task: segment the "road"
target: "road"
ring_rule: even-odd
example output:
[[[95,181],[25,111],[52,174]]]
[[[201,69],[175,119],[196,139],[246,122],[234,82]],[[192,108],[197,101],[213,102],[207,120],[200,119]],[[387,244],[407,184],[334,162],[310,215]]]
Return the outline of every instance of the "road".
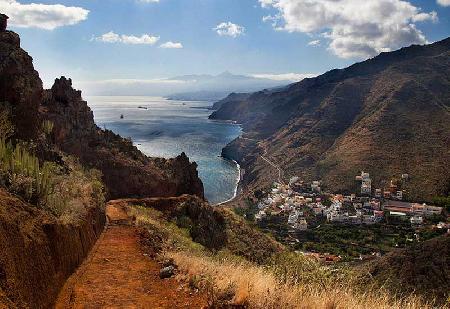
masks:
[[[270,160],[266,157],[267,151],[265,147],[263,149],[263,154],[260,155],[260,156],[263,160],[274,168],[278,171],[278,179],[277,181],[282,184],[284,184],[283,177],[284,171],[276,164]]]

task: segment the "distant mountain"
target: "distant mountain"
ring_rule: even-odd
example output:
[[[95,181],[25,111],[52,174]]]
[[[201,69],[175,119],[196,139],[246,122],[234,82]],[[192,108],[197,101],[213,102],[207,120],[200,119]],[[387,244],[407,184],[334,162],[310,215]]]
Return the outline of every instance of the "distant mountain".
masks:
[[[166,98],[170,100],[187,101],[205,101],[214,102],[226,97],[229,93],[228,91],[199,91],[195,92],[187,92],[172,94],[166,97]]]
[[[170,94],[167,98],[178,100],[194,100],[217,101],[225,97],[232,92],[252,92],[264,89],[271,89],[285,86],[293,82],[293,81],[287,78],[285,79],[278,79],[276,80],[267,78],[242,75],[235,75],[229,72],[224,72],[218,75],[187,75],[174,77],[168,80],[178,81],[182,81],[190,85],[190,90],[186,92]]]
[[[230,96],[210,118],[233,120],[243,124],[245,135],[224,148],[224,154],[239,161],[245,170],[244,183],[248,188],[263,186],[274,180],[273,171],[259,155],[263,154],[283,168],[285,178],[296,174],[307,180],[322,179],[325,187],[333,191],[355,191],[355,175],[362,170],[369,172],[372,178],[374,188],[382,188],[405,173],[410,174],[410,180],[405,186],[409,198],[429,200],[434,195],[449,194],[450,184],[450,38],[427,46],[413,46],[389,53],[383,53],[376,57],[341,70],[333,70],[315,78],[310,78],[276,91],[262,91],[240,98]]]
[[[293,82],[301,80],[303,76],[295,74],[279,75],[267,75],[265,74],[252,76],[248,75],[236,75],[229,72],[224,72],[217,75],[208,75],[204,74],[196,75],[186,75],[160,79],[115,79],[100,81],[80,82],[75,85],[85,90],[88,95],[125,95],[133,96],[137,95],[144,96],[161,96],[178,100],[192,100],[215,101],[222,99],[232,92],[252,92],[264,89],[271,89],[285,86]],[[312,76],[308,74],[304,76]]]

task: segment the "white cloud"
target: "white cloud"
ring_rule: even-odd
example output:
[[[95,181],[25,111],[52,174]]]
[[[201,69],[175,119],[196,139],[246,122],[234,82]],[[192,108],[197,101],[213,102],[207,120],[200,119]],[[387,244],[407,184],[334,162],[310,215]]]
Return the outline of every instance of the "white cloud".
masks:
[[[311,74],[305,73],[307,74],[291,73],[285,73],[281,74],[255,74],[251,75],[252,77],[264,79],[269,79],[277,81],[289,81],[296,82],[304,79],[305,78],[310,78],[315,77],[319,74]]]
[[[22,4],[15,0],[0,0],[0,11],[10,17],[9,24],[13,26],[20,27],[31,28],[29,27],[39,28],[47,30],[52,30],[59,27],[70,25],[74,25],[88,18],[89,11],[80,7],[70,7],[59,4],[52,4],[52,5],[36,3],[26,4]]]
[[[159,3],[159,0],[138,0],[138,2],[145,3]]]
[[[437,3],[442,6],[450,6],[450,0],[437,0]]]
[[[315,40],[308,42],[308,44],[306,45],[311,46],[315,46],[313,47],[317,46],[320,46],[321,42],[320,40]]]
[[[171,49],[182,49],[183,47],[182,43],[177,42],[173,42],[169,41],[160,45],[160,48]]]
[[[275,9],[277,13],[274,23],[275,29],[291,32],[300,32],[309,34],[320,33],[330,41],[329,48],[336,55],[343,58],[364,58],[372,56],[384,51],[388,51],[415,43],[420,44],[428,43],[425,36],[416,26],[416,22],[437,21],[437,12],[426,13],[406,0],[278,0],[259,0],[262,7]]]
[[[106,80],[86,81],[81,82],[84,83],[89,83],[99,85],[112,85],[110,84],[119,85],[142,84],[144,85],[161,84],[185,84],[191,81],[176,80],[174,79],[161,78],[159,79],[110,79]]]
[[[104,34],[98,37],[93,37],[90,41],[98,41],[108,43],[119,43],[137,45],[153,45],[159,41],[160,37],[158,36],[152,36],[148,34],[144,34],[140,36],[126,35],[121,35],[117,34],[112,31]]]
[[[219,24],[212,30],[215,30],[219,35],[224,36],[229,36],[235,38],[240,35],[244,34],[245,30],[246,29],[242,26],[238,25],[231,22],[223,22]]]

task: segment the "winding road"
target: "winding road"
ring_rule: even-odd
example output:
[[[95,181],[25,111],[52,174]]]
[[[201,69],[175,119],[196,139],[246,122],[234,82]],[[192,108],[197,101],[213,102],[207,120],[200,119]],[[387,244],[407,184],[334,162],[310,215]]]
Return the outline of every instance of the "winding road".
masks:
[[[260,156],[263,160],[274,168],[278,171],[278,182],[282,184],[284,184],[283,177],[284,171],[276,164],[270,160],[266,157],[267,151],[267,150],[263,145],[263,154],[260,155]]]

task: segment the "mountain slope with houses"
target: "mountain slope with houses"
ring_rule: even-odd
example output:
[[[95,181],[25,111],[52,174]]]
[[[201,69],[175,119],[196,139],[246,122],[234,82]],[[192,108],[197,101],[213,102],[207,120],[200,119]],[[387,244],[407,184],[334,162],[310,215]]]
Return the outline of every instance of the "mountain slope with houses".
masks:
[[[243,125],[245,134],[224,148],[224,155],[238,161],[245,170],[244,184],[248,189],[261,187],[275,180],[273,168],[269,168],[263,157],[275,162],[283,169],[283,177],[287,179],[295,174],[308,181],[320,179],[330,191],[351,191],[355,189],[355,175],[362,170],[370,173],[373,181],[373,188],[383,188],[407,173],[410,177],[406,186],[407,198],[429,200],[432,196],[449,194],[450,184],[450,38],[430,45],[408,47],[391,53],[383,53],[376,57],[340,70],[333,70],[315,78],[307,79],[279,91],[263,91],[227,100],[211,115],[212,119],[235,120]]]

